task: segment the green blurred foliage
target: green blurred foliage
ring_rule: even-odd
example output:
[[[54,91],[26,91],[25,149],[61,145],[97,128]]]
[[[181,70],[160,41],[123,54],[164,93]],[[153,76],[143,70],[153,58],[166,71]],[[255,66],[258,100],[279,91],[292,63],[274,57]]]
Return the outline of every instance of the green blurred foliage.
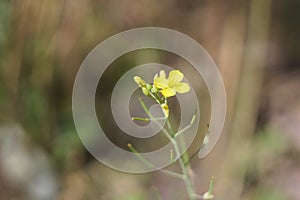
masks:
[[[260,200],[285,200],[288,198],[285,195],[276,190],[265,188],[259,188],[256,192],[255,190],[253,197],[251,197],[251,199]]]

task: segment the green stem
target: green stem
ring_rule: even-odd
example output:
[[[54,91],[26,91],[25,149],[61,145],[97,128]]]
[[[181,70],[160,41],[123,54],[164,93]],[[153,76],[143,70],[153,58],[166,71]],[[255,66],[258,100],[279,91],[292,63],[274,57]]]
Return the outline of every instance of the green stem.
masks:
[[[175,160],[174,157],[174,152],[172,148],[170,151],[170,159],[172,164],[173,164]]]
[[[166,120],[168,128],[170,132],[170,134],[173,138],[174,135],[174,132],[171,124],[169,118],[166,119]]]
[[[175,138],[179,137],[178,139],[179,141],[179,143],[182,149],[186,149],[186,145],[184,140],[182,139],[184,138],[180,138],[179,136],[187,130],[192,126],[196,118],[196,111],[195,109],[194,115],[193,115],[189,125],[188,125],[184,128],[176,133],[174,136],[174,138]],[[190,161],[190,159],[187,151],[183,153],[183,156],[184,162],[187,167],[191,168]]]
[[[150,167],[154,167],[154,165],[140,154],[132,145],[132,144],[128,143],[130,144],[127,144],[127,146],[130,150],[132,152],[144,163],[148,166]],[[171,176],[175,178],[184,179],[184,176],[181,174],[170,171],[168,170],[162,169],[159,171],[167,175]]]
[[[132,117],[132,120],[139,121],[149,122],[151,120],[148,118],[144,118],[136,117]]]
[[[212,177],[210,181],[209,191],[208,192],[209,196],[212,195],[214,186],[214,177]]]
[[[195,191],[193,183],[190,176],[188,172],[188,167],[185,163],[184,157],[179,155],[181,155],[181,152],[177,143],[174,139],[168,132],[165,128],[162,127],[162,130],[164,134],[169,140],[173,145],[177,156],[179,157],[178,159],[184,178],[184,180],[188,195],[190,200],[195,200]],[[150,118],[154,118],[153,117],[146,106],[142,98],[139,98],[141,106]],[[171,122],[170,124],[169,122],[170,128],[171,131],[172,129]],[[155,119],[154,122],[158,124],[159,125]],[[185,153],[183,155],[185,154],[186,155],[188,156],[185,151]]]
[[[134,121],[141,121],[148,122],[152,120],[152,121],[155,120],[166,120],[166,117],[160,117],[149,119],[151,118],[145,118],[135,117],[130,118]]]

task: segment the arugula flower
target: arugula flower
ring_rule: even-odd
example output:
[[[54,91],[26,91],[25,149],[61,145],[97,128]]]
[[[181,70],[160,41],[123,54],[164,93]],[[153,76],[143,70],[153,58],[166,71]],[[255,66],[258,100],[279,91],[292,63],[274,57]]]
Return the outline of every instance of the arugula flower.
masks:
[[[154,78],[154,86],[159,89],[160,89],[161,94],[166,98],[168,97],[175,96],[176,94],[176,92],[181,93],[185,93],[189,91],[190,89],[189,85],[187,83],[181,82],[184,76],[179,70],[174,70],[170,71],[168,78],[166,78],[166,74],[164,70],[161,70],[158,77],[157,73]]]
[[[167,102],[167,98],[176,95],[176,92],[181,93],[185,93],[189,91],[190,89],[189,85],[187,83],[181,82],[183,79],[184,75],[178,70],[174,70],[170,71],[168,78],[166,78],[166,74],[164,70],[161,70],[158,77],[157,73],[154,77],[154,79],[153,84],[150,84],[143,80],[142,78],[138,76],[134,76],[134,80],[137,85],[141,88],[143,93],[147,96],[151,97],[152,98],[160,105],[163,112],[166,118],[170,117],[169,116],[169,108]],[[158,94],[161,93],[162,97]]]

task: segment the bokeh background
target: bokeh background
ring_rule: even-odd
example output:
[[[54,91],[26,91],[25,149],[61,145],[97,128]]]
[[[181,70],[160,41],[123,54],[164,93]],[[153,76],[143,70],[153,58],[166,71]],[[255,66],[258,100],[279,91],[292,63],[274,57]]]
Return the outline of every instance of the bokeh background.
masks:
[[[221,138],[213,152],[203,160],[193,157],[191,163],[196,174],[197,192],[201,194],[207,191],[210,177],[215,176],[215,199],[246,200],[300,200],[300,39],[300,0],[294,0],[224,0],[170,0],[158,1],[142,0],[138,1],[96,0],[42,0],[38,1],[26,0],[0,0],[0,200],[46,200],[50,199],[73,200],[95,200],[186,199],[184,186],[179,180],[162,175],[158,172],[137,175],[122,173],[111,169],[96,161],[85,149],[78,138],[72,118],[71,101],[73,83],[79,66],[87,55],[96,45],[110,36],[128,29],[146,26],[157,26],[173,29],[189,35],[203,45],[218,66],[224,80],[227,94],[227,117],[225,127]],[[120,146],[125,146],[129,141],[126,135],[121,135],[110,117],[102,118],[100,114],[111,116],[108,104],[114,83],[126,71],[138,64],[149,62],[157,62],[176,67],[186,65],[178,56],[158,51],[145,50],[141,52],[134,52],[117,60],[101,81],[106,87],[97,94],[97,107],[100,123],[105,124],[113,141]],[[198,139],[188,151],[192,154],[198,149],[206,132],[206,124],[209,117],[209,98],[202,81],[193,85],[200,93],[203,117]],[[199,80],[188,67],[182,69],[189,79]],[[169,169],[177,170],[176,165]]]

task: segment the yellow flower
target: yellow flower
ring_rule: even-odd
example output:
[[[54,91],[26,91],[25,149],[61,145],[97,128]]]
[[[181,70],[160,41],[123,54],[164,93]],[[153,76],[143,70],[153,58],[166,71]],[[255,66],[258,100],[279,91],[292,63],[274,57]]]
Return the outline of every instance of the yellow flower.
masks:
[[[146,83],[142,78],[138,76],[134,76],[134,78],[133,78],[136,83],[139,87],[143,87],[147,84]]]
[[[169,115],[169,108],[167,104],[164,103],[162,104],[161,105],[162,110],[166,117],[170,116]]]
[[[157,73],[154,78],[154,86],[159,89],[163,96],[167,98],[168,97],[170,97],[176,95],[176,92],[181,93],[185,93],[189,91],[190,89],[189,85],[187,83],[181,82],[184,76],[179,70],[174,70],[170,71],[169,76],[170,77],[166,78],[166,75],[164,70],[161,70],[158,77]]]

